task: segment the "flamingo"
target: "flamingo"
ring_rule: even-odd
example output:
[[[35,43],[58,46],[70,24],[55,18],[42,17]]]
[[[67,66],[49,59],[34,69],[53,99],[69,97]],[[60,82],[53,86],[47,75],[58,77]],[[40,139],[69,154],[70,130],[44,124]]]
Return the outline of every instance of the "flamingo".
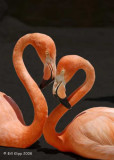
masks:
[[[59,99],[61,103],[54,109],[48,117],[46,121],[43,129],[43,133],[44,137],[47,142],[48,143],[59,150],[63,152],[71,152],[79,155],[86,158],[97,159],[114,160],[114,108],[102,107],[96,107],[88,109],[82,112],[75,117],[72,122],[68,124],[68,125],[61,133],[57,133],[55,129],[56,126],[61,117],[73,106],[86,94],[89,92],[93,85],[95,80],[95,72],[93,67],[90,63],[90,62],[83,58],[77,55],[67,55],[69,56],[64,56],[59,62],[57,66],[57,71],[53,87],[53,94],[56,95]],[[65,87],[66,83],[68,83],[72,77],[79,69],[83,69],[84,70],[86,74],[86,78],[83,84],[70,95],[67,100]]]
[[[52,39],[48,36],[44,34],[38,33],[33,33],[31,34],[27,34],[19,39],[16,44],[14,48],[13,55],[13,61],[14,67],[19,78],[26,89],[30,97],[33,104],[34,110],[34,119],[31,125],[27,126],[24,121],[23,116],[18,106],[11,97],[8,96],[4,93],[0,92],[0,146],[10,147],[23,148],[29,147],[31,145],[37,140],[39,139],[42,134],[43,130],[43,127],[46,120],[48,114],[48,110],[47,105],[45,98],[36,83],[32,78],[28,72],[24,64],[22,56],[23,56],[23,52],[26,46],[30,44],[31,45],[35,48],[40,58],[44,65],[44,71],[43,80],[40,86],[42,88],[46,86],[55,76],[56,66],[55,68],[56,50],[55,45]]]

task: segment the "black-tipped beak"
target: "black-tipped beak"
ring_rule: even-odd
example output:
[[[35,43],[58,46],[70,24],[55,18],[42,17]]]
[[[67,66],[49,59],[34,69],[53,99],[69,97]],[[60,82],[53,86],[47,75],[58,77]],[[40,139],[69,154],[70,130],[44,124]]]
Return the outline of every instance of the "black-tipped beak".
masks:
[[[71,109],[71,106],[68,100],[67,101],[67,97],[63,98],[60,98],[57,93],[58,89],[61,84],[62,83],[58,84],[58,87],[57,85],[56,89],[53,94],[55,98],[57,98],[61,104],[65,106],[67,109]]]
[[[66,97],[64,99],[60,98],[57,94],[54,94],[55,98],[59,99],[60,103],[66,107],[67,109],[71,109],[71,106]]]
[[[47,80],[42,79],[42,81],[39,87],[41,88],[39,89],[43,89],[44,88],[52,82],[53,82],[54,78],[50,77],[50,78],[51,79]]]
[[[61,99],[60,97],[59,99],[60,103],[64,105],[66,108],[71,109],[71,106],[67,99],[68,98]]]

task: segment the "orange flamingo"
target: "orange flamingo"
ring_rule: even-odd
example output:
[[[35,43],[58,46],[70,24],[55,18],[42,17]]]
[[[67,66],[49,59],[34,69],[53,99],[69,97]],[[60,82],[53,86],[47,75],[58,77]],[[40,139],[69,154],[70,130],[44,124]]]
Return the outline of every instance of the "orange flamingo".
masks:
[[[55,65],[56,51],[55,45],[52,39],[48,36],[43,34],[38,33],[34,33],[32,34],[28,34],[19,39],[14,48],[13,55],[13,63],[17,74],[27,91],[32,101],[34,108],[34,119],[31,125],[27,126],[26,126],[21,112],[18,106],[13,100],[12,98],[1,92],[0,93],[0,146],[13,147],[24,148],[28,147],[34,143],[35,141],[39,139],[42,133],[44,124],[47,117],[48,111],[47,104],[45,99],[42,93],[37,85],[28,72],[25,66],[22,58],[24,49],[27,45],[31,44],[36,50],[40,58],[44,65],[44,74],[43,79],[44,79],[41,85],[41,87],[43,87],[47,85],[51,80],[51,78],[54,78],[56,69]]]
[[[97,107],[86,110],[77,115],[74,119],[61,133],[56,133],[55,128],[58,122],[63,115],[67,112],[70,107],[75,105],[85,94],[87,94],[92,87],[94,83],[95,79],[95,72],[93,67],[88,61],[81,57],[76,55],[67,55],[69,56],[64,56],[59,62],[57,67],[57,71],[55,81],[53,87],[53,94],[57,96],[59,99],[61,103],[54,109],[47,119],[43,129],[43,132],[45,139],[48,143],[56,148],[61,151],[66,152],[72,152],[80,155],[87,158],[99,159],[114,160],[114,108],[102,107]],[[83,84],[70,95],[67,102],[67,100],[65,90],[65,86],[72,77],[79,69],[83,69],[84,70],[86,74],[86,78]]]

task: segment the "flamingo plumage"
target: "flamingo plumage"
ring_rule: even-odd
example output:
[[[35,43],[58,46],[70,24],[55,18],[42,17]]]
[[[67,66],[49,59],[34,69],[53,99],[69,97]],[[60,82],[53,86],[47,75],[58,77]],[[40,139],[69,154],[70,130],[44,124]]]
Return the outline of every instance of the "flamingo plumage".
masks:
[[[24,64],[22,56],[23,56],[23,52],[27,45],[32,45],[36,50],[36,51],[44,65],[44,73],[43,80],[41,86],[42,87],[46,86],[54,77],[56,68],[55,62],[56,56],[56,50],[54,42],[50,37],[44,34],[38,33],[31,33],[33,34],[28,34],[20,38],[17,42],[14,48],[13,53],[13,62],[16,73],[26,89],[30,97],[33,104],[34,110],[34,119],[31,125],[28,126],[25,124],[23,116],[18,106],[11,97],[8,96],[4,93],[0,92],[0,146],[11,147],[24,148],[28,147],[38,140],[42,134],[44,124],[48,115],[48,110],[47,103],[43,94],[40,89],[36,83],[32,78],[28,72]]]
[[[73,120],[61,133],[57,133],[55,129],[58,122],[63,115],[67,112],[69,108],[73,107],[77,102],[89,92],[93,85],[95,80],[95,72],[94,68],[90,63],[90,62],[83,58],[77,55],[69,55],[62,58],[61,58],[57,66],[57,71],[53,87],[53,94],[58,97],[61,103],[54,109],[48,117],[44,126],[43,131],[44,136],[46,141],[51,145],[61,151],[66,152],[71,152],[87,158],[94,159],[110,160],[114,160],[114,108],[104,107],[96,107],[88,109],[82,112],[76,116]],[[79,69],[83,69],[84,70],[86,74],[86,78],[83,84],[72,93],[68,98],[67,100],[66,95],[66,93],[65,86]]]

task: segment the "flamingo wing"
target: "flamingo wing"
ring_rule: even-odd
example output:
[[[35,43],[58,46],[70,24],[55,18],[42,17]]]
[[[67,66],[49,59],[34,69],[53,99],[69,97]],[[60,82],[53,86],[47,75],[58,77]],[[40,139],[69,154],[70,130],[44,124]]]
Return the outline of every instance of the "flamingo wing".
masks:
[[[112,156],[114,159],[114,110],[113,108],[103,107],[97,107],[93,108],[86,110],[77,116],[75,118],[65,129],[63,132],[62,138],[68,143],[68,148],[67,150],[75,153],[88,158],[106,158],[112,160]]]
[[[19,120],[24,126],[25,124],[25,122],[21,111],[16,103],[12,98],[8,96],[4,93],[0,92],[0,123],[7,122],[11,120]]]

